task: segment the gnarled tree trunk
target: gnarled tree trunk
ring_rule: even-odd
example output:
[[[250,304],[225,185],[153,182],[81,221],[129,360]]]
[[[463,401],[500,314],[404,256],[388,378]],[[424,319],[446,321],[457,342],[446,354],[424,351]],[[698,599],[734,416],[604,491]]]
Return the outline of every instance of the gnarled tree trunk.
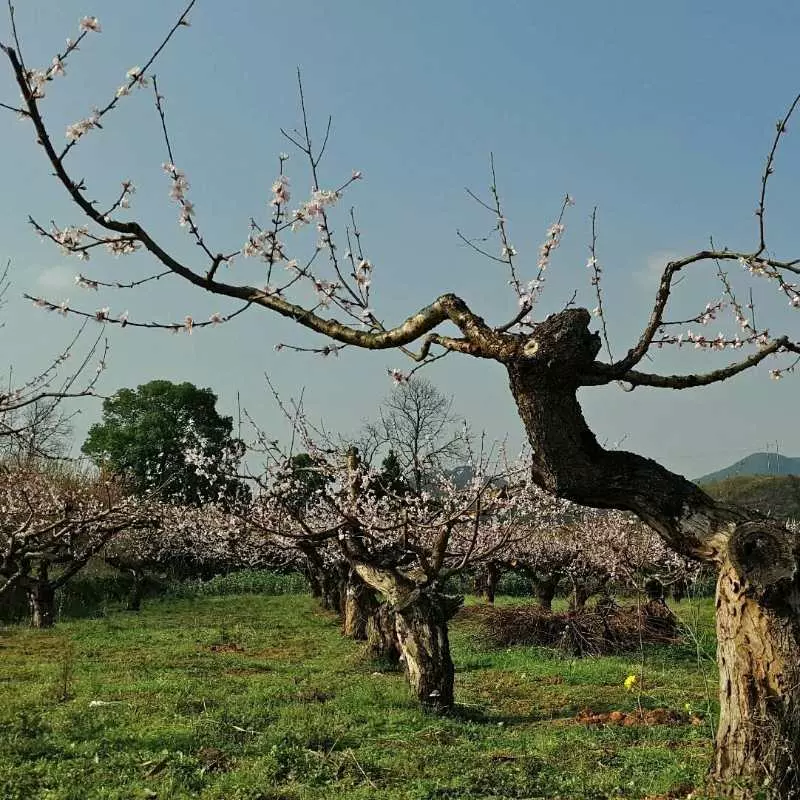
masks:
[[[486,568],[485,579],[485,596],[488,603],[493,604],[495,600],[496,592],[500,577],[500,571],[498,565],[494,562],[489,562]]]
[[[534,581],[535,594],[539,605],[548,611],[552,610],[552,604],[560,579],[560,575],[552,574]]]
[[[695,485],[653,461],[629,452],[603,449],[586,423],[576,396],[579,386],[592,383],[593,363],[600,348],[599,336],[588,331],[590,315],[583,309],[569,309],[545,319],[506,361],[511,388],[533,449],[533,478],[539,485],[558,496],[589,506],[633,511],[679,553],[714,564],[719,574],[716,603],[720,684],[720,720],[711,775],[721,793],[744,798],[761,796],[775,800],[800,799],[800,580],[798,536],[752,512],[717,503]]]
[[[354,552],[358,545],[354,543],[351,553],[354,568],[367,584],[380,592],[390,606],[388,612],[393,614],[397,641],[407,676],[413,692],[424,709],[436,712],[445,712],[452,707],[454,694],[454,667],[449,647],[448,622],[463,602],[463,597],[445,595],[434,586],[419,584],[398,569],[379,566],[355,559]]]
[[[721,792],[734,797],[751,797],[754,789],[761,788],[767,797],[783,800],[800,797],[800,629],[800,595],[796,579],[760,588],[754,580],[743,580],[742,569],[730,563],[723,566],[718,577],[716,602],[718,649],[717,655],[720,677],[720,717],[717,731],[714,776],[723,785]]]
[[[463,600],[439,594],[417,591],[403,604],[396,609],[396,628],[399,645],[402,652],[407,676],[413,692],[420,703],[427,710],[442,713],[452,708],[454,701],[454,668],[449,647],[448,622]]]
[[[323,588],[322,601],[323,607],[338,614],[342,613],[344,597],[344,588],[345,582],[341,576],[335,572],[326,572],[323,578],[322,584]]]
[[[55,590],[47,579],[42,580],[34,580],[28,587],[28,596],[31,612],[31,626],[35,628],[49,628],[53,626],[55,621]]]
[[[401,653],[395,625],[395,615],[389,604],[384,602],[380,604],[369,619],[367,627],[367,643],[369,654],[373,659],[385,662],[390,665],[395,665],[399,663]]]
[[[573,590],[570,595],[569,600],[569,611],[578,611],[584,609],[590,596],[590,592],[588,586],[580,581],[576,581],[573,585]]]
[[[338,588],[338,577],[325,561],[322,555],[312,542],[304,540],[298,540],[297,547],[306,557],[306,562],[304,566],[304,570],[308,578],[313,598],[318,598],[325,609],[339,612],[342,600]]]
[[[132,577],[132,583],[126,606],[126,610],[136,612],[140,611],[143,595],[144,577],[140,570],[129,568],[128,570]]]
[[[344,609],[342,621],[342,633],[358,641],[367,641],[367,632],[368,622],[373,615],[377,605],[373,591],[355,571],[351,569],[348,576],[344,596]]]
[[[323,585],[322,580],[319,574],[315,569],[309,567],[304,570],[304,572],[309,584],[312,598],[321,599],[323,595]]]

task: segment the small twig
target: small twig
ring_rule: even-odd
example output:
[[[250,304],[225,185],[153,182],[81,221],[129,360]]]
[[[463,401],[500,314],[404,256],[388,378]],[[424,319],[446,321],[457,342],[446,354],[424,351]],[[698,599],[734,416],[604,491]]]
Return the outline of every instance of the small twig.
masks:
[[[597,207],[595,206],[592,213],[591,219],[592,229],[589,264],[593,272],[591,282],[595,289],[597,301],[597,314],[600,319],[602,327],[603,337],[609,357],[610,361],[614,359],[608,336],[607,325],[603,304],[601,285],[601,279],[602,269],[599,265],[597,257]]]

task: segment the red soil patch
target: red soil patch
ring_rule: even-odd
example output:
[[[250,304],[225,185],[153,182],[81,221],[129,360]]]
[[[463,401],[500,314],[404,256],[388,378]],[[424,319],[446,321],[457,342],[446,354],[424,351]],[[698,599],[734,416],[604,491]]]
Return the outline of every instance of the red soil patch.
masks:
[[[691,715],[671,709],[660,708],[631,712],[625,712],[617,710],[609,712],[595,712],[591,709],[587,708],[580,711],[575,718],[577,722],[587,725],[649,726],[658,725],[703,725],[703,720],[695,715]]]
[[[226,643],[222,644],[212,644],[209,648],[211,652],[220,653],[240,653],[245,652],[245,648],[242,646],[235,643]]]

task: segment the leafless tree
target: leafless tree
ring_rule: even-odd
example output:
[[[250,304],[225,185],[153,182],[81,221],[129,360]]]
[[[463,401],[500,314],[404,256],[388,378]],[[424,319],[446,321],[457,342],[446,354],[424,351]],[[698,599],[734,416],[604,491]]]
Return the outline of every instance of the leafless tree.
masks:
[[[18,465],[28,464],[38,459],[53,460],[65,457],[69,452],[73,433],[72,414],[65,411],[59,398],[40,398],[16,411],[6,413],[0,420],[0,457]]]
[[[65,347],[34,374],[21,374],[11,366],[8,371],[5,389],[0,391],[0,458],[20,463],[34,458],[51,459],[64,457],[69,449],[72,432],[71,420],[75,412],[65,411],[64,400],[94,396],[97,382],[105,366],[108,348],[101,331],[83,354],[79,353],[78,344],[86,326],[85,321]],[[0,311],[7,305],[10,286],[10,261],[0,272]]]
[[[414,377],[397,385],[381,406],[377,420],[366,425],[363,437],[371,450],[384,453],[390,448],[395,454],[410,486],[416,492],[426,488],[425,468],[441,471],[456,467],[467,456],[469,445],[469,434],[466,422],[453,411],[453,398],[443,395],[433,383],[423,378]]]

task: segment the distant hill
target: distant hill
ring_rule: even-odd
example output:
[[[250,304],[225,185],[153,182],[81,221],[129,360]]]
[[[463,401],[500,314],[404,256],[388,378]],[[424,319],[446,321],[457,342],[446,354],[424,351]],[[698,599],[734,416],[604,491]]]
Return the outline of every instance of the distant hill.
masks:
[[[474,469],[468,465],[462,465],[454,468],[450,471],[450,477],[457,488],[462,489],[466,487],[474,477]]]
[[[703,484],[703,489],[717,500],[754,509],[779,519],[790,519],[800,520],[800,475],[739,475]]]
[[[725,468],[696,479],[695,482],[701,485],[737,476],[750,476],[759,475],[768,476],[795,475],[800,476],[800,458],[793,458],[774,453],[763,453],[754,453],[735,463]]]
[[[449,476],[453,481],[454,485],[459,489],[465,489],[475,477],[475,471],[471,465],[462,465],[453,468],[449,472]],[[508,484],[505,478],[494,479],[493,484],[496,486],[504,486]]]

